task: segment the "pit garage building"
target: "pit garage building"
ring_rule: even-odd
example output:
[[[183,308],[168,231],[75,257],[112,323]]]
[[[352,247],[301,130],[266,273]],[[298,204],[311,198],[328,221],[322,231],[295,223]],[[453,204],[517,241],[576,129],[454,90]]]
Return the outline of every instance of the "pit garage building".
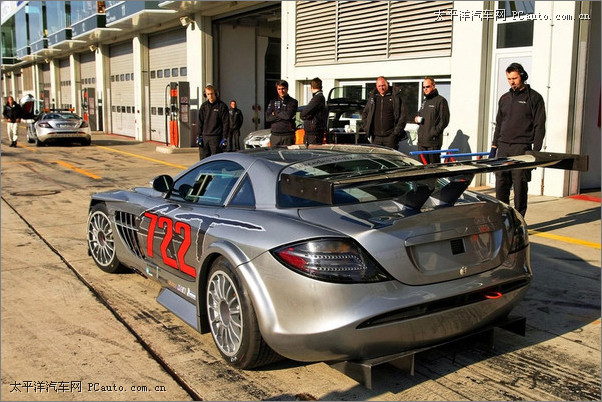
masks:
[[[417,110],[421,102],[421,80],[426,76],[436,77],[438,90],[450,101],[451,121],[445,132],[444,147],[457,148],[464,152],[489,151],[499,96],[508,89],[504,71],[511,62],[521,62],[530,75],[529,82],[544,97],[548,118],[545,151],[590,154],[590,170],[584,173],[536,169],[529,190],[534,194],[564,196],[579,193],[582,189],[600,188],[600,3],[596,1],[221,1],[32,1],[28,2],[2,2],[2,95],[20,97],[30,93],[41,99],[46,107],[72,108],[89,119],[92,129],[144,141],[170,144],[169,121],[176,119],[179,131],[176,147],[193,147],[196,134],[196,111],[203,101],[202,90],[207,83],[216,85],[224,102],[235,98],[245,117],[242,133],[265,127],[264,110],[270,98],[275,96],[274,83],[281,78],[290,82],[289,92],[302,105],[310,101],[309,81],[317,75],[323,80],[325,93],[335,87],[343,87],[351,94],[372,89],[377,76],[383,75],[401,91],[411,111]],[[407,124],[411,139],[400,146],[404,152],[415,148],[415,125]],[[495,178],[485,174],[474,184],[492,186]]]

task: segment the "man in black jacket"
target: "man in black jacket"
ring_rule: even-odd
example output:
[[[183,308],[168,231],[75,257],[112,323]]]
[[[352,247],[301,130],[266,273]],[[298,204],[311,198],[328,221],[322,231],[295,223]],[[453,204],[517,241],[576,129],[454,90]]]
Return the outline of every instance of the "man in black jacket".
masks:
[[[7,120],[7,129],[9,141],[11,141],[10,147],[16,147],[18,139],[18,125],[22,117],[22,110],[20,105],[13,100],[15,99],[11,96],[8,96],[7,103],[4,107],[3,111],[3,115]]]
[[[241,110],[237,108],[237,103],[234,99],[230,101],[229,118],[229,131],[227,147],[227,151],[236,151],[241,149],[240,142],[240,129],[243,123],[243,115]]]
[[[500,97],[492,146],[492,156],[497,152],[497,157],[505,157],[525,154],[528,150],[541,151],[545,134],[546,113],[544,101],[541,95],[525,83],[529,76],[520,63],[511,63],[506,70],[506,75],[511,90]],[[531,170],[512,170],[512,171],[496,173],[496,198],[509,204],[510,188],[514,189],[514,206],[524,217],[527,209],[528,191],[528,183],[531,179]]]
[[[398,150],[399,142],[408,137],[405,132],[406,118],[406,108],[399,91],[394,92],[385,78],[381,76],[377,78],[376,85],[376,89],[369,95],[366,106],[362,114],[362,121],[364,129],[372,143],[378,145],[383,145]]]
[[[322,80],[316,77],[311,82],[311,86],[312,98],[308,104],[304,107],[300,114],[300,117],[303,121],[305,133],[305,138],[304,142],[307,144],[322,144],[323,142],[324,132],[326,128],[327,112],[325,98],[322,91]]]
[[[288,81],[281,80],[276,83],[276,87],[278,95],[275,99],[271,100],[266,110],[266,122],[271,123],[271,133],[270,142],[272,148],[282,146],[295,145],[295,131],[296,127],[295,118],[298,107],[298,102],[288,94]]]
[[[220,151],[220,144],[229,133],[229,115],[227,105],[219,99],[215,87],[211,85],[207,85],[204,89],[205,96],[207,99],[201,106],[199,110],[199,131],[200,135],[198,140],[199,146],[199,156],[201,160],[206,157],[216,154]]]
[[[424,100],[420,109],[414,119],[414,122],[418,124],[418,151],[440,150],[443,142],[443,131],[448,126],[450,117],[448,104],[445,98],[438,94],[434,78],[430,77],[426,77],[423,81],[423,86]],[[440,154],[425,154],[424,157],[428,163],[437,163],[441,162]]]

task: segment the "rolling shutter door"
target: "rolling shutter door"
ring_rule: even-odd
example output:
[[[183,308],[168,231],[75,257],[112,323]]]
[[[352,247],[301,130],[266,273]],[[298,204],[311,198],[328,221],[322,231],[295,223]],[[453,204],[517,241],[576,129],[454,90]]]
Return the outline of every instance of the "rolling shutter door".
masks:
[[[348,1],[330,2],[298,1],[296,11],[296,64],[300,65],[325,64],[325,63],[433,57],[451,55],[452,31],[452,22],[450,18],[437,18],[438,15],[444,15],[453,8],[453,2],[445,1]]]
[[[110,67],[111,111],[112,133],[135,137],[135,110],[133,60],[133,46],[131,41],[111,46],[109,52]]]
[[[60,99],[57,103],[56,107],[64,109],[68,109],[72,108],[71,89],[70,63],[68,58],[59,60],[59,72],[60,94]]]
[[[51,79],[50,66],[47,62],[41,65],[41,71],[40,78],[41,76],[40,89],[40,99],[42,99],[44,103],[43,105],[44,109],[50,109],[51,106],[50,101]]]
[[[166,130],[165,128],[167,111],[165,109],[166,104],[169,100],[169,91],[167,88],[170,82],[187,81],[187,73],[186,68],[187,64],[186,53],[186,32],[183,28],[157,35],[149,36],[149,53],[150,107],[147,112],[150,114],[150,139],[154,141],[166,142]]]
[[[29,94],[33,95],[34,93],[33,73],[34,65],[32,65],[27,67],[22,70],[23,80],[23,89],[25,93],[25,94]]]
[[[9,74],[5,75],[4,79],[6,80],[5,86],[6,90],[6,96],[13,96],[13,99],[16,98],[16,94],[13,93],[13,89],[12,85],[14,77],[14,72]]]
[[[81,82],[83,87],[89,87],[95,85],[95,77],[96,73],[95,66],[95,53],[85,53],[80,55],[80,72]]]
[[[15,97],[14,98],[15,102],[19,102],[20,99],[23,95],[23,90],[21,76],[23,75],[19,72],[14,75],[16,90],[17,92]]]

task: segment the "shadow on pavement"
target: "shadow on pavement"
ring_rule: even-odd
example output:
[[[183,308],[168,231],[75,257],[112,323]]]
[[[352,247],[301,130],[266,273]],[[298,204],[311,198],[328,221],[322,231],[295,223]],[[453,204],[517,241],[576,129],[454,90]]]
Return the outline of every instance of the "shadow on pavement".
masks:
[[[111,139],[97,139],[93,138],[92,140],[92,144],[95,145],[107,146],[124,145],[138,145],[142,143],[138,141],[129,140]]]
[[[530,229],[542,232],[551,231],[557,229],[569,227],[574,225],[587,223],[601,220],[601,212],[600,207],[594,207],[592,208],[581,211],[570,213],[562,217],[548,221],[529,225],[529,229]]]

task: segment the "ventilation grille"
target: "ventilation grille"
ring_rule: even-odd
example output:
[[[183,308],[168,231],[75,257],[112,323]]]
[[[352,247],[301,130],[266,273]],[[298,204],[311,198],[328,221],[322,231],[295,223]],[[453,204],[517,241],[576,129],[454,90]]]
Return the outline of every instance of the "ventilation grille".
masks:
[[[140,258],[145,258],[137,236],[138,230],[136,224],[136,218],[134,214],[118,211],[115,214],[115,222],[119,236],[123,242],[133,254]]]
[[[453,2],[447,1],[297,1],[296,6],[296,64],[301,65],[323,64],[341,62],[450,56],[452,44],[452,20],[448,15],[453,6]]]

